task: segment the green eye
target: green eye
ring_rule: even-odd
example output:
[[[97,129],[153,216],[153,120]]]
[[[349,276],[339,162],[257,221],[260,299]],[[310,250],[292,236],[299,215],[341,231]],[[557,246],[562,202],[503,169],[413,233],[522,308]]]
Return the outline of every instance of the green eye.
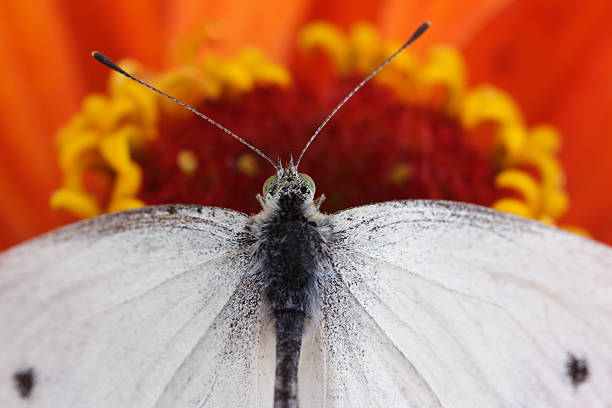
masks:
[[[276,181],[277,177],[278,176],[272,175],[274,176],[271,176],[264,182],[263,187],[263,193],[264,197],[265,197],[272,186]]]
[[[314,194],[316,190],[316,186],[314,181],[309,175],[302,173],[299,174],[299,175],[305,182],[307,186],[312,192]]]

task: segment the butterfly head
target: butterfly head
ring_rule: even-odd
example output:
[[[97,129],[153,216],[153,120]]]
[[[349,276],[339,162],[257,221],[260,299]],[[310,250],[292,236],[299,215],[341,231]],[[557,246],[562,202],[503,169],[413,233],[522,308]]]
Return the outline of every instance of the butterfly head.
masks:
[[[274,202],[279,203],[289,201],[289,202],[307,204],[312,202],[316,190],[314,180],[306,174],[302,173],[298,173],[295,166],[291,165],[285,168],[281,167],[277,174],[268,178],[263,185],[263,196],[266,202]]]

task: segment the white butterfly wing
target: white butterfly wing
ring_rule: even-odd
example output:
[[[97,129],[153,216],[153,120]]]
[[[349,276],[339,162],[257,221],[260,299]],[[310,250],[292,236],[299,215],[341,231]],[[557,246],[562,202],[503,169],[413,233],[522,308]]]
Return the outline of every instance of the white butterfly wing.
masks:
[[[262,328],[259,297],[253,277],[245,276],[248,261],[245,246],[241,239],[248,217],[240,213],[216,208],[189,206],[163,206],[113,214],[74,225],[17,247],[0,256],[0,378],[0,407],[192,407],[255,406],[257,401],[272,401],[273,373],[259,375],[259,366],[273,357],[259,350]],[[19,395],[16,375],[29,373],[34,384],[26,397]]]
[[[522,406],[588,407],[612,406],[612,249],[587,239],[532,221],[471,205],[431,201],[406,201],[384,203],[355,208],[334,214],[332,220],[342,237],[336,245],[334,273],[323,293],[324,303],[321,327],[321,341],[325,362],[327,406],[373,407],[378,406],[437,406],[460,407],[489,406],[517,407]],[[588,373],[581,371],[581,360],[586,362]],[[570,367],[574,370],[574,384]]]
[[[303,407],[444,406],[606,406],[611,379],[611,289],[612,251],[608,247],[529,221],[472,206],[430,202],[395,202],[357,208],[331,216],[343,235],[335,249],[335,270],[324,281],[320,324],[311,324],[303,345],[300,367],[300,399]],[[246,215],[213,208],[168,206],[113,215],[73,226],[18,247],[0,257],[0,314],[3,330],[0,336],[0,405],[9,407],[102,406],[167,407],[272,406],[274,340],[270,325],[262,321],[257,277],[246,275],[248,257],[240,235],[247,225]],[[567,367],[570,355],[587,360],[589,373],[584,383],[573,385]],[[13,376],[32,369],[35,383],[27,399],[20,396]]]

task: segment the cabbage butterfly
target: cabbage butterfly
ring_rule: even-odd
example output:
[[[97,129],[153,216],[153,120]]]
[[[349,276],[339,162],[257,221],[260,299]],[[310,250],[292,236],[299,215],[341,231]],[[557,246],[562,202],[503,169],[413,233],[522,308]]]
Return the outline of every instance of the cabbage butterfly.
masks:
[[[320,213],[313,179],[297,171],[299,160],[283,168],[255,149],[278,170],[263,186],[262,211],[253,217],[226,209],[199,206],[165,205],[106,215],[69,226],[0,254],[0,404],[7,407],[252,407],[301,407],[444,406],[610,406],[612,377],[612,250],[606,246],[532,221],[473,205],[435,201],[398,201],[363,206],[328,215]],[[310,139],[301,155],[337,109],[386,62],[343,100]],[[119,70],[99,53],[96,58]],[[405,46],[425,30],[424,24]]]

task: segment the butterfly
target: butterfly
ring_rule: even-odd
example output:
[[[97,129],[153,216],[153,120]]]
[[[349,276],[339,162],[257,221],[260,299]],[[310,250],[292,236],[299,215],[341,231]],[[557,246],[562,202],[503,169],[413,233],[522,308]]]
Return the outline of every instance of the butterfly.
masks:
[[[323,198],[315,199],[315,181],[297,169],[302,154],[335,110],[315,133],[295,164],[275,165],[276,171],[265,183],[259,199],[263,210],[253,217],[227,209],[193,205],[168,205],[140,208],[83,221],[19,245],[0,255],[0,407],[403,407],[544,406],[567,407],[604,407],[612,404],[612,248],[541,223],[470,204],[442,201],[412,200],[377,203],[330,214],[319,212]]]

